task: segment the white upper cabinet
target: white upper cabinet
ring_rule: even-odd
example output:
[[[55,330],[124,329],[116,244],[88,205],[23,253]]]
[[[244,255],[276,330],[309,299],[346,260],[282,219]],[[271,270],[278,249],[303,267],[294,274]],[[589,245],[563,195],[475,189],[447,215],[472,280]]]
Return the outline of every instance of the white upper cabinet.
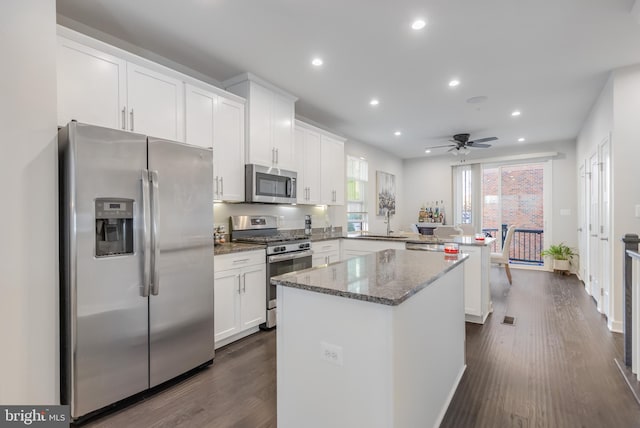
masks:
[[[214,132],[214,110],[218,99],[217,95],[211,92],[189,84],[185,84],[186,98],[186,128],[185,143],[208,148],[213,148]]]
[[[298,204],[344,205],[345,179],[345,166],[344,139],[307,123],[295,120],[295,134],[296,154],[298,177],[297,198]]]
[[[179,141],[184,141],[184,89],[182,81],[145,68],[59,36],[57,58],[58,100],[58,125],[63,126],[71,119],[90,124],[132,131],[156,137]]]
[[[247,73],[223,82],[224,87],[231,92],[246,98],[248,102],[246,158],[247,163],[251,163],[288,170],[296,171],[296,163],[293,126],[294,120],[294,106],[296,98],[263,80],[249,73]]]
[[[245,177],[244,173],[245,157],[244,153],[245,143],[245,103],[219,96],[214,113],[214,174],[217,178],[214,187],[216,194],[215,199],[240,202],[245,201]]]
[[[125,129],[126,101],[126,61],[64,38],[59,37],[57,48],[57,70],[58,92],[57,96],[58,126],[64,126],[71,120],[112,128]]]
[[[297,185],[297,200],[299,204],[321,204],[321,167],[319,161],[321,157],[321,134],[307,126],[302,121],[295,121],[295,138],[298,176]]]
[[[345,165],[344,142],[338,139],[323,135],[321,137],[321,168],[322,186],[321,190],[322,194],[322,204],[333,205],[344,205],[345,179]]]
[[[243,102],[230,99],[212,92],[190,84],[186,84],[186,143],[206,147],[213,147],[214,173],[214,199],[228,201],[244,201],[244,120],[245,114]]]
[[[127,76],[129,119],[128,126],[129,130],[135,132],[176,141],[184,141],[184,85],[182,81],[161,74],[132,63],[127,63]]]

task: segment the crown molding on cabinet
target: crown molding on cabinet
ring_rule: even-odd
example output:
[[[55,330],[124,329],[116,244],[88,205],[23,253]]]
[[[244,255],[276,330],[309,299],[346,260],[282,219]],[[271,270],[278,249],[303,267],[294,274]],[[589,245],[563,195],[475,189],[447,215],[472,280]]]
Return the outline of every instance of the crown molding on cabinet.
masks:
[[[228,88],[237,84],[248,80],[256,83],[272,91],[289,99],[294,102],[299,98],[286,91],[261,78],[249,72],[246,72],[226,80],[221,83],[224,89]]]

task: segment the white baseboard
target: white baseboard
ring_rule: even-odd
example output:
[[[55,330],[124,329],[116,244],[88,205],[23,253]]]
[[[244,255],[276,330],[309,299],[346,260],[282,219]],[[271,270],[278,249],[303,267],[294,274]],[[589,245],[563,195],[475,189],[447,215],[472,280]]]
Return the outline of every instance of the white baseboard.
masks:
[[[623,331],[623,321],[609,320],[608,325],[609,330],[613,332],[620,333],[624,332]]]
[[[257,332],[260,331],[259,327],[257,326],[241,332],[237,334],[219,341],[215,342],[214,349],[217,349],[224,346],[241,339]]]

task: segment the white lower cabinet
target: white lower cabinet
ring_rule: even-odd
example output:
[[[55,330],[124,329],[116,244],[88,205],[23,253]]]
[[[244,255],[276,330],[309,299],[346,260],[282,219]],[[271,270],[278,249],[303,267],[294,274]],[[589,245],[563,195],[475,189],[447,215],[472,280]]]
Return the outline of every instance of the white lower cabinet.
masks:
[[[313,267],[320,265],[336,262],[340,260],[340,242],[339,238],[334,240],[330,240],[317,242],[312,242],[311,247],[313,251],[312,262]]]
[[[266,321],[266,273],[265,254],[264,250],[258,250],[215,256],[214,262],[214,316],[215,348],[228,344],[256,331],[259,325]]]

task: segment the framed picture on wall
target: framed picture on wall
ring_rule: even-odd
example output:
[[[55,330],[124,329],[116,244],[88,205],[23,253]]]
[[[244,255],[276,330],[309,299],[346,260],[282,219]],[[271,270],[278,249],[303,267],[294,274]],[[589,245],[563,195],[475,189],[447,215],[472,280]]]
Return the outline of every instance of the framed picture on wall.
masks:
[[[396,200],[395,175],[381,171],[376,171],[376,182],[378,214],[380,216],[385,216],[389,211],[389,215],[395,214]]]

